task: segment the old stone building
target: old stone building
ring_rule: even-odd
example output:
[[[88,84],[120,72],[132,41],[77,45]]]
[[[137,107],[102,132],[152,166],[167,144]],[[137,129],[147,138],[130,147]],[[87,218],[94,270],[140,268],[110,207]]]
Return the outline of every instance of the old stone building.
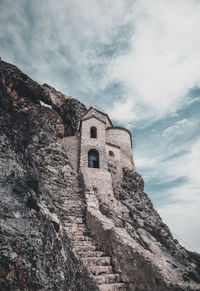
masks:
[[[69,158],[74,169],[82,171],[86,168],[98,169],[98,173],[113,167],[117,170],[114,172],[120,175],[122,172],[122,168],[127,168],[130,170],[135,170],[132,153],[132,140],[131,133],[127,129],[120,127],[114,127],[108,115],[92,107],[90,107],[81,120],[79,126],[79,132],[77,136],[66,137],[63,142],[67,148],[67,152],[69,153]]]

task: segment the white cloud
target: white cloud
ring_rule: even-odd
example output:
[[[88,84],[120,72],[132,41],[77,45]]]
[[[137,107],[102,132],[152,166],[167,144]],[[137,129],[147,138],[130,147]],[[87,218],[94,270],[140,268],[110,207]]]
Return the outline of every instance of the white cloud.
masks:
[[[57,1],[49,0],[48,3],[37,0],[25,4],[25,0],[15,4],[9,0],[0,6],[1,24],[6,23],[5,29],[0,32],[2,43],[9,38],[9,45],[2,50],[2,57],[18,65],[31,76],[41,83],[47,82],[69,95],[78,92],[77,97],[87,102],[86,94],[91,96],[90,101],[95,105],[100,103],[93,96],[103,96],[104,101],[111,99],[106,111],[113,117],[123,122],[142,121],[153,121],[175,112],[190,101],[187,94],[188,90],[195,85],[200,84],[199,70],[200,64],[200,36],[199,32],[200,20],[200,2],[193,0],[189,1],[183,0],[168,1],[150,0],[127,1],[121,0],[100,1],[95,0]],[[122,94],[120,101],[104,95],[104,90],[113,82],[121,83],[128,95]],[[125,49],[117,50],[117,44],[124,38]],[[112,49],[115,53],[109,55],[107,47]]]
[[[120,55],[110,63],[109,74],[111,80],[123,82],[128,87],[133,96],[127,98],[127,102],[131,102],[132,98],[137,107],[131,109],[133,112],[132,117],[128,109],[128,115],[133,120],[138,119],[137,110],[145,109],[143,114],[139,119],[158,119],[179,109],[188,102],[186,95],[187,90],[200,83],[199,66],[200,68],[200,36],[199,32],[200,20],[200,2],[196,1],[177,0],[175,1],[163,1],[155,0],[151,1],[139,0],[134,7],[132,17],[134,25],[134,33],[131,40],[132,46],[130,51],[125,55]],[[116,108],[116,116],[118,112],[118,108]]]
[[[126,12],[126,1],[120,0],[100,1],[91,0],[79,1],[81,0],[57,1],[49,0],[48,3],[37,0],[27,3],[23,0],[18,3],[8,0],[1,5],[0,14],[0,22],[2,26],[6,23],[4,29],[0,31],[0,39],[5,42],[9,40],[7,47],[2,50],[2,57],[18,65],[33,78],[41,83],[47,82],[54,86],[59,90],[71,94],[75,87],[82,87],[83,93],[87,89],[93,92],[97,92],[103,85],[103,80],[95,77],[90,72],[91,67],[107,64],[107,58],[98,54],[99,47],[112,44],[118,32],[119,28],[127,23]],[[66,71],[68,79],[64,81]]]
[[[189,120],[185,118],[183,119],[178,121],[174,124],[168,127],[163,131],[162,136],[165,137],[170,138],[172,136],[174,139],[174,135],[181,135],[185,134],[185,131],[189,130],[193,130],[196,126],[197,125],[197,121],[195,120]]]
[[[163,150],[162,154],[158,154],[154,156],[150,150],[146,152],[137,153],[135,159],[136,166],[143,170],[145,181],[156,179],[160,184],[160,193],[158,198],[160,206],[157,209],[161,216],[173,232],[198,251],[200,251],[200,246],[199,242],[200,236],[199,232],[197,231],[200,227],[200,168],[200,137],[198,137],[189,144],[186,144],[174,149],[174,154],[183,152],[181,155],[175,156],[170,160],[169,157],[172,153],[171,151],[167,152],[168,146]],[[165,184],[169,187],[166,189],[161,186]],[[187,122],[183,120],[178,123],[183,124]],[[162,202],[163,197],[167,198]],[[153,146],[152,143],[148,146]],[[177,184],[176,181],[180,181]],[[180,241],[183,245],[184,243]]]
[[[175,200],[178,199],[189,201],[190,200],[194,201],[195,200],[200,202],[200,179],[199,181],[200,173],[200,166],[199,168],[200,162],[200,136],[191,146],[189,150],[185,154],[170,161],[169,159],[166,163],[167,176],[172,179],[174,178],[178,179],[179,178],[185,177],[187,180],[177,187],[172,188],[169,192]]]
[[[200,150],[200,136],[196,140],[186,144],[180,145],[177,149],[174,145],[174,150],[166,150],[170,147],[166,143],[160,154],[156,148],[157,141],[149,142],[149,149],[142,150],[140,153],[139,149],[135,154],[135,159],[136,167],[145,169],[145,172],[151,176],[152,178],[155,177],[163,182],[171,182],[181,178],[186,178],[185,182],[178,186],[178,188],[175,187],[170,189],[168,193],[173,194],[175,201],[177,197],[184,199],[184,194],[187,199],[191,199],[192,193],[196,195],[196,198],[200,199],[199,192],[200,178]],[[170,160],[170,156],[175,156],[173,157]],[[149,150],[151,146],[153,149]]]
[[[200,232],[198,231],[200,228],[200,213],[199,215],[200,204],[190,202],[182,205],[179,201],[178,203],[174,203],[169,205],[163,206],[158,208],[158,212],[170,228],[174,236],[178,239],[180,243],[191,251],[196,250],[194,251],[200,252],[200,247],[199,243],[200,239]]]
[[[139,118],[135,115],[134,109],[133,111],[134,105],[134,100],[130,98],[128,99],[127,99],[123,102],[118,101],[114,102],[113,107],[110,112],[109,115],[110,113],[111,118],[116,119],[116,120],[120,119],[120,121],[125,123],[129,121],[130,120]]]

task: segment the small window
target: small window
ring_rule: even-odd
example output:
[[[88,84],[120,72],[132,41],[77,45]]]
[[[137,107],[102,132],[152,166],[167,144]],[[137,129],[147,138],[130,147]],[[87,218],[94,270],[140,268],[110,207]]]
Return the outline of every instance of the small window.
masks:
[[[109,156],[114,157],[114,152],[109,150]]]
[[[97,138],[97,131],[96,127],[91,127],[90,130],[90,137],[93,138]]]

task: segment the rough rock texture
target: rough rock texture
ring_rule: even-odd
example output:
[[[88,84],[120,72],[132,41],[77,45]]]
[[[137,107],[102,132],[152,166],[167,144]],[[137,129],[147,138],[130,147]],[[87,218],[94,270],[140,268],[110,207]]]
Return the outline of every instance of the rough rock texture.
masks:
[[[77,135],[79,121],[86,111],[85,106],[75,99],[66,96],[45,84],[41,86],[32,80],[13,65],[0,61],[0,221],[0,290],[71,290],[75,291],[84,290],[116,290],[151,291],[200,290],[200,258],[198,254],[189,252],[179,245],[154,209],[148,197],[143,191],[144,183],[140,175],[134,172],[124,169],[122,181],[116,178],[111,169],[113,188],[112,196],[100,195],[96,189],[85,186],[84,190],[79,174],[71,168],[66,151],[62,144],[63,137]],[[48,107],[44,106],[43,101]]]
[[[114,193],[109,185],[111,179],[105,170],[104,177],[104,183],[101,187],[101,180],[94,169],[84,169],[82,173],[85,186],[85,194],[87,206],[87,211],[86,216],[87,220],[87,224],[92,235],[96,240],[99,246],[102,250],[107,252],[111,255],[113,264],[115,269],[121,276],[121,280],[129,285],[130,290],[139,290],[143,291],[160,290],[200,290],[200,277],[198,255],[192,258],[191,254],[179,245],[178,241],[174,240],[168,228],[162,221],[158,214],[153,208],[152,204],[148,197],[143,191],[143,181],[140,175],[124,168],[124,176],[123,181],[116,180],[112,177]]]
[[[41,86],[19,70],[18,68],[10,64],[1,61],[0,64],[1,91],[7,92],[9,98],[4,101],[3,100],[0,102],[5,102],[4,107],[10,103],[12,106],[14,108],[21,112],[29,111],[30,108],[35,108],[38,114],[38,123],[42,119],[47,122],[58,137],[73,135],[77,133],[78,126],[78,122],[81,117],[86,111],[86,107],[76,99],[67,96],[57,91],[49,85],[45,84]],[[41,107],[41,101],[48,105],[54,110],[51,110],[46,107]]]
[[[39,99],[42,95],[43,89],[12,65],[0,62],[0,151],[0,203],[1,207],[0,218],[0,290],[92,290],[98,290],[98,287],[74,250],[67,234],[63,227],[61,206],[67,195],[72,195],[74,190],[73,178],[76,174],[69,165],[67,156],[58,141],[59,134],[54,124],[57,119],[60,125],[60,118],[57,112],[40,105]],[[75,105],[80,111],[85,107],[75,100],[71,103],[69,99],[68,111],[73,113]],[[77,120],[72,118],[68,133],[74,134],[77,124]],[[56,92],[54,98],[57,98]]]

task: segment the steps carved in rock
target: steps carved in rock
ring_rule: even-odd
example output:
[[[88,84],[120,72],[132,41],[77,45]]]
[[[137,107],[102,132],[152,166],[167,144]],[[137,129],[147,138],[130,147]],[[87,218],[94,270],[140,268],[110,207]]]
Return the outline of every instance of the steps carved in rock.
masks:
[[[127,291],[127,284],[120,282],[120,274],[114,272],[111,261],[111,257],[107,254],[99,249],[96,241],[91,237],[86,225],[85,221],[85,217],[86,207],[85,202],[81,196],[77,176],[74,176],[74,179],[71,179],[71,185],[73,185],[74,195],[70,196],[71,195],[66,196],[63,205],[65,212],[62,217],[62,221],[65,229],[71,240],[75,249],[79,255],[82,262],[86,266],[94,280],[96,281],[101,291]]]

